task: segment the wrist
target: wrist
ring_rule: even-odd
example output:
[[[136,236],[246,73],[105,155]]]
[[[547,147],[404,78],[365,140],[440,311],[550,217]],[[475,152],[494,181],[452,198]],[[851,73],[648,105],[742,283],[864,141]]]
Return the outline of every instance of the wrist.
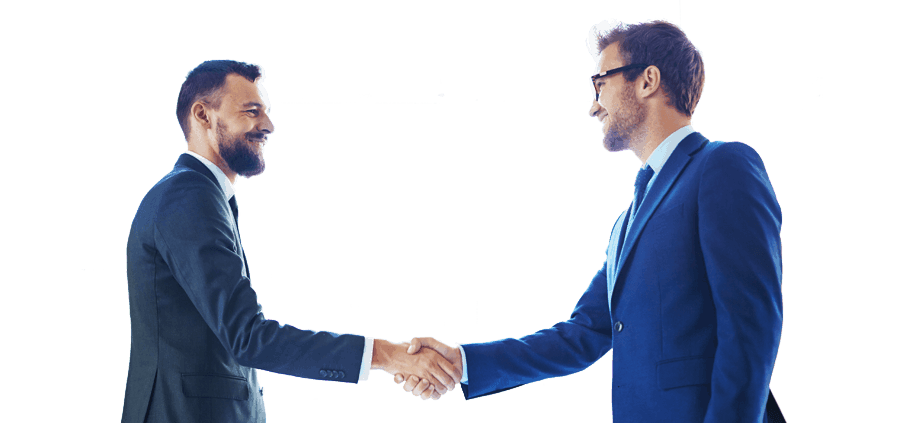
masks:
[[[371,363],[371,369],[384,369],[389,366],[390,361],[391,363],[392,350],[395,346],[393,344],[385,340],[379,339],[374,339],[373,346],[373,351]]]

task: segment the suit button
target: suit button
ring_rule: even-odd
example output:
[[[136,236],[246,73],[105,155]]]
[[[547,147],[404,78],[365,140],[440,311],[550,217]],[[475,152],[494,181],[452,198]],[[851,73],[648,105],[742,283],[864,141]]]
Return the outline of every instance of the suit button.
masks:
[[[327,375],[327,374],[326,370],[321,370],[319,373],[321,377],[326,377]]]
[[[338,374],[338,378],[342,379],[346,376],[345,375],[343,371],[339,371]]]
[[[623,324],[619,321],[615,323],[615,329],[617,332],[621,332],[623,328]]]
[[[260,387],[259,392],[262,397],[263,395],[263,389],[264,388]]]

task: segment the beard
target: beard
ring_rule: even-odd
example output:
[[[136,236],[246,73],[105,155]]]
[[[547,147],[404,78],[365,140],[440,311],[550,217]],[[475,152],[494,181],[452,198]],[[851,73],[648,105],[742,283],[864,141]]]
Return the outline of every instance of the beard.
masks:
[[[638,102],[632,89],[628,84],[622,92],[619,97],[621,103],[619,109],[607,117],[609,121],[608,129],[604,135],[603,144],[606,149],[611,152],[622,151],[630,148],[632,142],[638,135],[639,129],[641,125],[646,119],[647,109]]]
[[[220,155],[230,169],[237,174],[246,177],[257,175],[263,172],[265,168],[265,162],[263,158],[262,153],[258,153],[252,143],[256,142],[251,139],[263,139],[264,133],[249,132],[241,136],[234,136],[229,133],[225,125],[221,121],[217,123],[217,139]]]

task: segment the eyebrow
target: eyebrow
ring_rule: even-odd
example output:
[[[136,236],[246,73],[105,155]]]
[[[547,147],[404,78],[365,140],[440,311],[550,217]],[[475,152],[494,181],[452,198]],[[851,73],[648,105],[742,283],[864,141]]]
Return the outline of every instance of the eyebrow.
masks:
[[[242,105],[242,108],[252,107],[256,107],[262,109],[266,110],[265,111],[269,112],[269,109],[268,109],[263,105],[259,103],[255,102],[249,102]]]

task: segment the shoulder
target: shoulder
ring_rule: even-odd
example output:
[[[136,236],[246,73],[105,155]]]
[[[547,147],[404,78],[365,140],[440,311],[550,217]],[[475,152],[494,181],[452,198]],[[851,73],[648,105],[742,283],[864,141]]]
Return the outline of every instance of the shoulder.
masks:
[[[701,194],[712,194],[704,196],[712,201],[727,202],[746,196],[750,196],[761,199],[769,198],[777,210],[777,204],[773,188],[761,157],[753,148],[746,144],[739,142],[711,142],[702,149],[702,176],[700,181]]]
[[[706,144],[700,152],[701,156],[709,166],[723,164],[757,164],[761,165],[762,161],[758,153],[750,146],[741,142],[730,142],[714,141]]]
[[[200,172],[190,168],[182,166],[176,166],[172,171],[161,179],[153,188],[164,192],[168,192],[189,189],[209,190],[214,192],[221,191],[216,182]]]
[[[750,146],[741,142],[727,142],[715,141],[706,144],[699,153],[702,164],[702,172],[710,174],[733,175],[745,173],[755,175],[759,178],[767,179],[764,163],[758,153]]]
[[[195,170],[185,167],[178,166],[161,179],[151,190],[149,194],[153,194],[163,199],[183,199],[187,200],[196,199],[214,199],[218,198],[225,203],[223,196],[222,190],[217,183],[205,175]]]
[[[177,166],[151,189],[147,196],[156,199],[154,211],[158,219],[169,220],[168,218],[175,216],[189,217],[193,215],[195,219],[213,214],[220,214],[224,209],[228,209],[228,205],[218,184],[205,175],[195,170],[185,167]]]

